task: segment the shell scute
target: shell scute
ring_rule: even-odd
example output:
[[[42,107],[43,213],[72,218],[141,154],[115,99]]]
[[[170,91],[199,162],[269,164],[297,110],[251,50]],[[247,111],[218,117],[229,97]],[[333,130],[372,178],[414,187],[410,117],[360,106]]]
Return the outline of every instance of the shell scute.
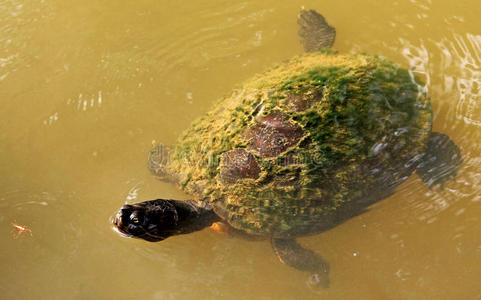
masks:
[[[220,177],[223,183],[228,184],[232,184],[236,183],[239,179],[257,179],[261,170],[260,169],[256,161],[255,157],[244,149],[234,149],[224,154],[221,159],[220,166]]]
[[[256,116],[254,125],[246,129],[245,137],[249,140],[248,147],[263,157],[275,157],[289,148],[297,144],[304,134],[303,129],[298,125],[292,122],[287,114],[278,111],[274,111],[266,116]]]

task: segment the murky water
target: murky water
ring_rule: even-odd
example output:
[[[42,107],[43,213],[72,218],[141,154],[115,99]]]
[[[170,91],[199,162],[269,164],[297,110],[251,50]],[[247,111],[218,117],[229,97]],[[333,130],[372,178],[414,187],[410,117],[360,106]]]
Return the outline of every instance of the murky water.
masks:
[[[77,2],[53,0],[30,1],[0,0],[0,270],[0,294],[6,299],[291,299],[481,299],[481,291],[481,57],[481,8],[476,0],[452,1],[411,0],[407,1],[257,1],[160,1],[146,0],[126,2],[102,0]],[[189,199],[173,186],[156,181],[146,169],[146,155],[153,139],[170,145],[193,119],[207,111],[214,100],[229,92],[235,85],[275,63],[303,52],[297,38],[296,17],[301,5],[319,10],[338,31],[335,49],[344,52],[363,52],[383,55],[402,64],[425,78],[435,112],[434,129],[449,135],[461,148],[464,161],[455,180],[430,191],[415,174],[400,186],[396,194],[374,205],[369,211],[321,235],[299,239],[302,244],[322,254],[331,263],[331,285],[328,290],[307,287],[305,274],[284,266],[275,257],[268,242],[255,242],[222,236],[207,230],[154,243],[122,238],[111,230],[110,217],[126,200],[131,202],[159,197]],[[27,226],[32,231],[14,235],[12,222]]]

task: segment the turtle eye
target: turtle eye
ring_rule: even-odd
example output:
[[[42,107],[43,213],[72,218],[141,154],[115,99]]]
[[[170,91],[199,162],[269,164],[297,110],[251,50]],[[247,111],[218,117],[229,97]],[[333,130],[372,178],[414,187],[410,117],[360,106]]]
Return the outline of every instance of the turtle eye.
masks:
[[[133,212],[130,216],[130,219],[133,224],[138,224],[142,222],[142,216],[140,216],[137,212]]]

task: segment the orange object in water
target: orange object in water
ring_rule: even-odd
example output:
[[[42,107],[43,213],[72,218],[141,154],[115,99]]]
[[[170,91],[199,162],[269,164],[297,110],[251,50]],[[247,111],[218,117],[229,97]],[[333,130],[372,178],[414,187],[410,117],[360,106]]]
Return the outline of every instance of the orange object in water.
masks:
[[[15,239],[17,238],[23,233],[27,232],[31,235],[32,235],[32,231],[28,228],[25,226],[20,225],[14,222],[11,223],[11,224],[14,228],[17,231],[14,233],[14,237]]]
[[[230,229],[228,225],[223,222],[215,222],[209,227],[213,230],[218,233],[222,234],[227,235],[230,233]]]

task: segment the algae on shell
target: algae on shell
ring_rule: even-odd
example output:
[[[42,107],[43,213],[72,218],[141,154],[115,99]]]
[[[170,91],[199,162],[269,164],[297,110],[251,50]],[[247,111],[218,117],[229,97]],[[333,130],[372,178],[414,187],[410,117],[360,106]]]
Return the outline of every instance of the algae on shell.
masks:
[[[419,87],[419,82],[410,76],[408,71],[383,58],[364,55],[342,55],[328,51],[299,56],[276,66],[244,83],[230,95],[219,100],[211,111],[196,121],[180,137],[170,153],[171,158],[165,169],[171,174],[182,174],[178,183],[184,191],[211,203],[219,214],[235,228],[254,234],[280,237],[312,233],[320,223],[337,209],[378,189],[392,189],[414,171],[406,163],[422,155],[431,127],[432,116],[429,98]]]

